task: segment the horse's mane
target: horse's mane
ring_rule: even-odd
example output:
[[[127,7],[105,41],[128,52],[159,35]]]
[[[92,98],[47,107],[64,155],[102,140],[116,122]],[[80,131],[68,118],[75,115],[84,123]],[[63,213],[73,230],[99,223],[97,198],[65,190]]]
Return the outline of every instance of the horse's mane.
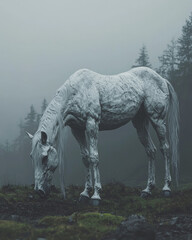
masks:
[[[67,87],[68,85],[69,84],[64,84],[57,92],[55,96],[49,104],[46,109],[40,121],[38,132],[42,131],[46,132],[48,136],[48,140],[52,143],[54,140],[54,147],[56,148],[58,155],[59,163],[60,181],[61,189],[63,193],[64,197],[65,197],[64,176],[64,157],[65,153],[64,149],[67,138],[67,128],[65,128],[63,120],[63,114],[62,114],[66,107],[67,101],[70,91],[71,90]],[[51,128],[52,132],[50,130]]]
[[[64,86],[62,89],[62,93],[59,89],[57,92],[55,96],[49,104],[46,109],[42,117],[39,125],[39,129],[44,130],[46,131],[50,126],[57,123],[57,119],[60,114],[61,108],[64,103],[66,99],[65,91],[66,93]]]

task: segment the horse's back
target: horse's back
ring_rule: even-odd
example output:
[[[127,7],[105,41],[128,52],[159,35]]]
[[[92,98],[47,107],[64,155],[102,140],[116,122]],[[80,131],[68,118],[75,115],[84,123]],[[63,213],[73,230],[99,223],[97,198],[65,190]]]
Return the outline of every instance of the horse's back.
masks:
[[[147,67],[137,67],[125,72],[114,75],[106,75],[100,74],[88,69],[81,69],[77,71],[70,77],[71,83],[74,86],[72,87],[78,89],[85,85],[89,90],[94,84],[101,93],[102,91],[106,94],[107,94],[115,88],[117,88],[116,90],[118,93],[118,89],[122,88],[126,90],[132,88],[137,88],[139,92],[144,91],[146,92],[151,89],[151,87],[158,89],[159,89],[163,92],[167,93],[168,91],[166,80],[164,79],[157,73],[153,70]]]
[[[115,75],[105,75],[99,74],[87,69],[83,69],[76,72],[71,76],[68,83],[73,92],[73,96],[74,100],[70,110],[76,115],[80,114],[85,120],[87,116],[92,116],[95,118],[99,119],[101,130],[112,129],[117,128],[125,124],[135,117],[143,102],[147,109],[151,104],[153,109],[156,104],[163,101],[167,93],[167,85],[165,80],[152,70],[148,68],[141,67],[139,68],[131,69],[130,71]]]
[[[130,73],[135,75],[138,79],[139,78],[144,84],[145,91],[147,94],[148,90],[155,89],[153,88],[161,90],[162,92],[167,94],[168,93],[167,80],[166,80],[163,78],[157,73],[153,70],[147,67],[136,67],[138,68],[134,68],[129,71]]]
[[[145,110],[149,115],[152,115],[156,114],[157,115],[163,112],[165,113],[168,107],[169,97],[169,89],[167,83],[167,81],[154,71],[152,69],[144,67],[139,67],[141,68],[136,68],[132,70],[132,74],[133,73],[140,79],[144,82],[144,87],[145,99],[143,103]]]

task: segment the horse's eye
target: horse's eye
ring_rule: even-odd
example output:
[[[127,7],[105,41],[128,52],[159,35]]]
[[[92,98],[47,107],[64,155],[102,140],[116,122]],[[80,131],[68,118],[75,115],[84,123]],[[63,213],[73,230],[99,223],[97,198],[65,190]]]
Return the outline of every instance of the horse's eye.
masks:
[[[48,158],[48,156],[44,156],[42,159],[42,163],[43,165],[47,164]]]

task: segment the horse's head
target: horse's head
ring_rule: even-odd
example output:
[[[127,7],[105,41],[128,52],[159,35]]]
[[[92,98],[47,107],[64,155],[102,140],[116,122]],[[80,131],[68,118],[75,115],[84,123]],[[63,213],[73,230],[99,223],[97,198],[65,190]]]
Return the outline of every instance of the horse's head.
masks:
[[[32,140],[32,151],[30,155],[33,161],[34,165],[35,189],[40,195],[40,196],[44,197],[49,193],[53,174],[58,165],[58,155],[56,149],[52,146],[50,144],[47,140],[47,134],[43,131],[41,131],[41,134],[37,133],[33,136],[31,134],[27,133],[27,134]]]

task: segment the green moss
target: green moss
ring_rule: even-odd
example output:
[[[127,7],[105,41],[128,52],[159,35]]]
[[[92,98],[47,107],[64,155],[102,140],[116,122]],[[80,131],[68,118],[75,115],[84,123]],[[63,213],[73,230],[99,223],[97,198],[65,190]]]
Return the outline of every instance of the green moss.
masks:
[[[9,221],[0,221],[0,234],[2,239],[6,240],[19,238],[26,239],[35,239],[39,237],[43,237],[49,240],[53,239],[64,240],[64,239],[69,240],[82,239],[87,240],[92,239],[99,240],[103,235],[116,228],[124,218],[119,216],[115,216],[111,214],[103,214],[95,212],[91,213],[86,213],[82,214],[78,213],[73,214],[67,217],[55,216],[47,216],[43,218],[34,226],[30,226],[26,224],[13,222]]]
[[[25,238],[30,235],[31,235],[31,227],[29,225],[22,223],[18,223],[10,221],[0,220],[0,238],[4,240],[14,239],[19,238]]]
[[[66,224],[69,223],[69,217],[57,216],[47,216],[43,218],[39,221],[38,225],[39,223],[39,226],[46,227],[53,226],[57,226],[62,224]]]
[[[44,226],[48,227],[52,226],[53,233],[55,229],[55,233],[51,236],[53,237],[54,235],[55,239],[100,239],[101,236],[106,233],[116,228],[124,218],[120,216],[115,216],[111,214],[103,214],[96,212],[90,212],[86,213],[75,213],[68,217],[62,217],[52,216],[46,217],[40,220],[39,222],[39,226]]]
[[[3,186],[0,190],[0,198],[5,198],[3,199],[9,202],[21,202],[26,201],[27,198],[29,194],[33,192],[33,191],[32,187],[26,186],[21,186],[5,185],[7,186]]]
[[[176,191],[173,191],[171,198],[164,198],[160,190],[155,190],[152,196],[147,199],[140,198],[140,189],[127,187],[124,185],[117,183],[103,186],[101,206],[97,207],[93,207],[87,204],[82,205],[77,202],[82,188],[75,186],[69,186],[67,189],[67,200],[63,200],[59,189],[54,188],[48,199],[42,199],[33,191],[33,187],[12,186],[8,185],[0,189],[0,207],[0,211],[8,211],[8,216],[13,215],[25,216],[29,220],[29,224],[6,221],[0,221],[0,236],[3,236],[2,239],[24,239],[35,240],[39,237],[43,237],[49,240],[56,239],[65,239],[69,240],[84,239],[98,240],[108,232],[113,230],[128,216],[132,214],[139,214],[144,216],[151,222],[156,221],[164,215],[180,213],[185,214],[192,213],[192,192],[191,185],[183,187]],[[31,221],[30,214],[35,217],[36,221]]]
[[[90,238],[87,239],[93,239],[93,238],[97,239],[101,239],[102,236],[107,233],[116,229],[117,227],[124,219],[123,217],[105,213],[106,214],[96,213],[84,213],[86,214],[79,215],[78,218],[78,226],[83,228],[86,229],[86,232],[89,233]]]

